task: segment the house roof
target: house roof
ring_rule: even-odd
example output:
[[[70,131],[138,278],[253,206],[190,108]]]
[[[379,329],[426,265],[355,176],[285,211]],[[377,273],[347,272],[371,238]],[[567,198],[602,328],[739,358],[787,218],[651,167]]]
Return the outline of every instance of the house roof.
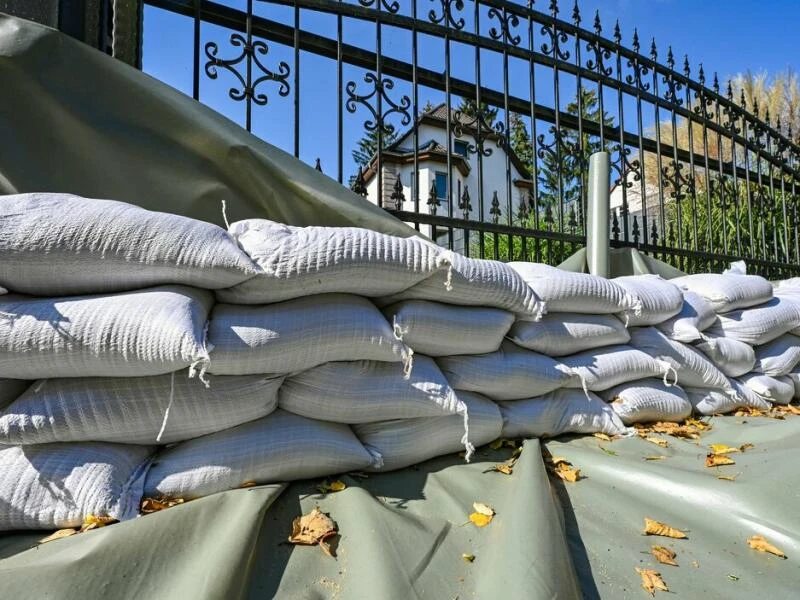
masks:
[[[424,124],[430,125],[442,129],[446,129],[447,119],[447,109],[445,103],[441,103],[420,115],[416,120],[415,124],[400,135],[397,140],[385,149],[381,154],[382,160],[386,162],[404,163],[413,162],[414,151],[412,145],[401,145],[412,136],[415,129]],[[435,140],[429,140],[420,144],[417,151],[418,160],[432,160],[447,163],[447,147]],[[468,133],[473,139],[477,132],[473,118],[450,108],[451,126],[454,122],[463,125],[464,138],[466,142]],[[506,152],[521,177],[513,182],[518,185],[530,182],[531,175],[521,160],[511,148],[501,148]],[[470,171],[469,162],[459,154],[451,153],[451,162],[465,177]],[[496,131],[481,123],[484,138],[496,142],[502,138]],[[375,174],[375,168],[376,156],[373,155],[364,172],[364,181],[368,182]]]

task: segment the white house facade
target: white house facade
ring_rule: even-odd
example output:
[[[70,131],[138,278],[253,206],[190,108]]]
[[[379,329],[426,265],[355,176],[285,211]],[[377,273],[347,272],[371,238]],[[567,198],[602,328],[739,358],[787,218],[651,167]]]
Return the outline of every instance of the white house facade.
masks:
[[[435,214],[463,218],[464,214],[458,203],[466,191],[470,199],[471,209],[468,216],[472,220],[493,221],[492,200],[496,193],[499,203],[500,223],[508,223],[508,194],[507,157],[510,169],[512,211],[516,213],[521,202],[530,193],[532,181],[525,167],[511,149],[504,148],[498,135],[485,129],[483,133],[484,156],[475,152],[477,131],[469,126],[472,122],[471,118],[462,116],[462,135],[458,138],[453,131],[456,117],[455,111],[451,111],[451,146],[450,165],[453,174],[448,178],[446,107],[442,104],[420,115],[414,127],[400,135],[398,139],[381,153],[381,206],[387,209],[431,214],[430,197],[434,190],[439,203]],[[379,205],[379,196],[376,157],[372,157],[363,174],[367,200]],[[417,208],[412,192],[412,182],[414,178],[414,130],[415,126],[417,131],[417,159],[419,183],[419,203]],[[402,184],[404,201],[399,205],[392,197],[398,176]],[[430,227],[421,226],[422,232],[431,235]],[[479,190],[483,188],[482,213]],[[448,189],[448,181],[452,182],[452,189]],[[441,227],[436,236],[441,239]]]

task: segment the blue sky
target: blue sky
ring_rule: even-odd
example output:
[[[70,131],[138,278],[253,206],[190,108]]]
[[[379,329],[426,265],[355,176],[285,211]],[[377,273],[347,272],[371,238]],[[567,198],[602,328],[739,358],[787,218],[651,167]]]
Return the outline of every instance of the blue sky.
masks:
[[[743,1],[641,0],[581,0],[582,25],[590,29],[595,11],[599,9],[605,34],[610,38],[615,19],[619,19],[624,45],[629,46],[634,27],[638,28],[643,51],[649,47],[651,37],[656,37],[660,63],[665,61],[667,46],[671,44],[679,66],[688,53],[693,74],[702,62],[709,82],[715,70],[724,84],[728,77],[747,70],[774,73],[796,65],[797,45],[795,32],[800,31],[800,0]],[[326,173],[336,177],[339,157],[336,140],[337,102],[336,62],[304,53],[301,57],[300,113],[300,158],[312,165],[318,156]],[[192,20],[146,6],[144,34],[143,70],[190,95],[192,86]],[[260,89],[270,97],[267,107],[253,106],[253,133],[289,152],[293,152],[294,108],[294,69],[292,49],[269,42],[269,54],[262,60],[268,68],[275,69],[281,60],[290,65],[292,93],[286,98],[279,97],[277,84],[267,81]],[[244,103],[231,101],[226,92],[237,80],[221,69],[218,80],[211,80],[202,72],[200,100],[237,122],[244,125]],[[345,181],[354,169],[349,151],[363,132],[363,122],[369,116],[362,106],[355,115],[345,112],[343,166]],[[411,61],[410,33],[383,28],[383,51],[386,56]],[[343,41],[374,51],[375,24],[346,20]],[[502,57],[497,53],[481,52],[482,84],[502,91]],[[419,39],[419,65],[439,71],[443,70],[443,42],[435,39]],[[321,35],[335,36],[336,18],[303,10],[300,27]],[[205,24],[201,32],[203,48],[208,41],[218,42],[220,58],[233,58],[239,51],[229,45],[230,31]],[[474,79],[474,50],[453,45],[452,75],[470,80]],[[528,76],[525,63],[512,61],[510,93],[528,98]],[[293,9],[256,1],[255,13],[288,24],[293,24]],[[549,70],[542,70],[537,87],[536,102],[552,106],[553,96]],[[360,92],[365,90],[363,78],[365,71],[347,66],[344,71],[344,82],[355,81]],[[562,109],[575,93],[575,83],[567,77],[562,79]],[[629,98],[624,105],[625,128],[635,129],[633,105]],[[427,100],[440,101],[444,94],[420,87],[420,106]],[[418,11],[423,19],[429,9],[440,7],[440,1],[417,0]],[[398,80],[391,96],[411,95],[411,85]],[[570,19],[573,3],[561,0],[560,17]],[[247,0],[217,0],[221,3],[244,10]],[[466,1],[467,29],[471,28],[473,3]],[[605,94],[607,108],[616,106],[616,92]],[[410,0],[399,0],[404,13],[410,11]],[[644,119],[645,127],[653,123],[653,115],[647,110]],[[545,11],[548,3],[542,0],[535,6]],[[488,28],[488,21],[482,21],[482,29]],[[201,53],[201,68],[207,59]]]

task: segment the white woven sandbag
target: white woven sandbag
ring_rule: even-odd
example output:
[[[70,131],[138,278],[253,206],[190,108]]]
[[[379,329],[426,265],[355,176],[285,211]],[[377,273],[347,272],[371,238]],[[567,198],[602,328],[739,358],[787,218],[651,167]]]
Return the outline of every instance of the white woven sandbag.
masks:
[[[0,295],[7,294],[8,292],[9,291],[5,288],[1,286],[0,287]]]
[[[0,410],[3,409],[15,400],[30,386],[32,382],[27,380],[10,379],[0,378]]]
[[[641,301],[641,310],[633,313],[620,313],[620,317],[631,327],[640,326],[657,325],[680,313],[684,302],[682,293],[675,285],[657,275],[649,274],[618,277],[612,281],[624,288],[627,292]]]
[[[420,300],[411,300],[392,305],[383,309],[384,314],[390,322],[394,324],[395,332],[411,348],[416,352],[430,356],[444,356],[464,354],[479,354],[497,351],[514,320],[514,315],[504,310],[484,307],[464,307]]]
[[[644,327],[640,328],[632,328],[630,345],[645,352],[656,359],[668,362],[675,370],[677,374],[677,383],[692,387],[703,387],[723,389],[730,389],[727,377],[707,358],[699,351],[689,345],[671,340],[654,327]]]
[[[740,379],[736,378],[730,378],[730,383],[736,393],[736,397],[742,402],[741,406],[755,408],[761,410],[768,410],[770,407],[770,403],[754,391]]]
[[[635,423],[641,423],[662,421],[679,422],[691,415],[692,407],[683,389],[677,385],[667,386],[660,380],[651,378],[644,380],[629,382],[602,392],[601,396],[611,407],[626,426]]]
[[[791,378],[785,376],[773,377],[766,375],[755,373],[749,373],[738,378],[741,383],[747,388],[763,399],[774,404],[789,404],[792,400],[794,396],[794,384]]]
[[[499,403],[503,419],[502,436],[507,438],[526,437],[552,437],[567,433],[604,433],[608,435],[623,434],[626,430],[621,420],[605,402],[594,394],[572,389],[564,389],[554,391],[544,396],[511,402]]]
[[[710,327],[716,320],[716,313],[708,302],[700,295],[690,291],[684,291],[682,309],[678,314],[657,326],[666,336],[675,341],[686,343],[692,342],[703,338],[702,332]]]
[[[800,367],[797,367],[786,375],[792,382],[794,386],[794,400],[800,399]]]
[[[10,290],[19,293],[54,296],[103,293],[135,289],[171,283],[211,289],[233,286],[254,276],[259,270],[225,230],[215,225],[173,214],[154,212],[121,202],[89,199],[67,194],[34,193],[3,197],[0,208],[0,282]]]
[[[469,355],[437,358],[437,362],[443,373],[454,389],[478,392],[494,400],[510,400],[528,398],[545,394],[551,391],[565,386],[574,380],[580,385],[572,371],[554,359],[516,346],[506,341],[497,352],[479,355]]]
[[[311,418],[349,424],[418,417],[436,417],[452,414],[464,414],[465,409],[432,358],[416,354],[414,358],[414,366],[409,378],[404,378],[402,364],[373,361],[333,362],[324,364],[288,378],[280,389],[279,398],[280,407],[291,412]]]
[[[717,320],[706,332],[709,336],[720,337],[729,337],[754,346],[764,344],[800,326],[800,304],[784,298],[775,297],[767,302],[758,306],[718,315]]]
[[[161,286],[133,292],[103,295],[38,298],[12,294],[0,297],[0,377],[36,379],[40,378],[105,376],[120,377],[149,376],[172,372],[190,366],[204,368],[208,361],[205,339],[207,316],[213,301],[213,294],[209,291],[181,286]]]
[[[147,475],[144,494],[149,497],[163,496],[190,499],[241,487],[246,481],[261,484],[274,483],[325,476],[366,468],[375,460],[361,444],[347,425],[319,421],[295,415],[279,409],[267,417],[223,431],[184,442],[159,453]]]
[[[296,227],[262,219],[250,219],[230,224],[229,231],[239,245],[262,270],[257,276],[235,286],[218,292],[218,297],[221,302],[240,304],[258,304],[278,302],[304,296],[326,293],[349,293],[365,296],[384,296],[400,292],[422,281],[441,268],[446,268],[450,262],[442,257],[442,248],[417,237],[401,238],[357,227]]]
[[[616,316],[608,314],[548,313],[538,322],[518,321],[513,324],[508,334],[508,338],[521,347],[553,357],[559,357],[594,348],[627,343],[631,337],[624,325]]]
[[[774,377],[786,375],[800,363],[800,337],[790,334],[785,334],[768,343],[754,348],[756,360],[753,371]]]
[[[81,378],[41,380],[33,385],[0,415],[0,444],[35,444],[48,442],[99,441],[138,444],[173,443],[222,430],[269,415],[277,407],[277,395],[282,379],[263,376],[213,377],[208,387],[195,378],[189,379],[184,371],[155,377],[115,378]]]
[[[464,451],[464,432],[462,419],[458,416],[445,416],[433,418],[427,417],[386,421],[353,425],[353,431],[370,452],[381,457],[382,461],[365,470],[372,471],[389,471],[410,466],[441,455]],[[466,404],[469,417],[469,435],[470,447],[484,445],[500,437],[503,422],[498,406],[490,400],[478,394],[469,392],[458,392],[459,399]]]
[[[503,263],[498,261],[468,258],[450,251],[443,251],[442,257],[450,262],[450,266],[445,270],[439,271],[430,277],[400,293],[377,299],[376,303],[382,307],[403,300],[429,300],[449,304],[498,308],[512,312],[522,318],[539,319],[545,310],[545,305],[525,282],[518,273]]]
[[[80,526],[88,515],[125,520],[137,516],[143,489],[144,477],[152,451],[151,447],[130,445],[95,443],[74,444],[57,443],[31,446],[0,446],[0,530],[65,528]]]
[[[769,281],[759,276],[735,273],[717,274],[692,274],[669,280],[682,289],[691,291],[698,294],[708,301],[716,313],[726,313],[735,310],[759,305],[769,301],[773,295],[773,288]]]
[[[507,265],[515,270],[546,304],[548,313],[609,314],[628,311],[632,313],[640,309],[641,303],[638,299],[613,281],[586,273],[574,273],[543,264],[524,262],[511,262]]]
[[[329,361],[373,360],[390,362],[403,360],[410,367],[410,351],[394,334],[386,319],[369,300],[357,296],[341,294],[323,294],[270,305],[250,306],[223,304],[216,304],[211,315],[208,337],[212,347],[210,373],[232,375],[263,373],[288,373],[308,369]]]
[[[623,383],[653,377],[662,377],[666,380],[674,378],[674,369],[670,363],[651,357],[648,353],[628,345],[617,345],[589,350],[561,358],[564,365],[577,376],[567,382],[566,387],[577,388],[582,386],[586,389],[596,392],[605,390]]]
[[[753,370],[756,359],[755,352],[752,346],[731,338],[706,336],[704,341],[698,343],[694,346],[699,350],[728,377],[737,377]]]
[[[750,407],[762,409],[768,409],[770,405],[749,390],[743,392],[740,385],[735,396],[721,391],[705,388],[698,388],[686,387],[685,391],[695,414],[706,416],[729,413],[744,407]]]

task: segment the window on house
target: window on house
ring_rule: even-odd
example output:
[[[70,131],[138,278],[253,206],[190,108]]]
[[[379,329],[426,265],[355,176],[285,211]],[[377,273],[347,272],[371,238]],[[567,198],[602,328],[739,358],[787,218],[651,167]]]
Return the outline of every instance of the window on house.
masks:
[[[454,145],[453,147],[454,153],[466,157],[468,153],[468,146],[467,142],[463,141],[454,141]]]
[[[448,179],[447,174],[442,172],[435,172],[435,185],[437,197],[440,201],[446,202],[448,198],[448,185],[447,187]]]

